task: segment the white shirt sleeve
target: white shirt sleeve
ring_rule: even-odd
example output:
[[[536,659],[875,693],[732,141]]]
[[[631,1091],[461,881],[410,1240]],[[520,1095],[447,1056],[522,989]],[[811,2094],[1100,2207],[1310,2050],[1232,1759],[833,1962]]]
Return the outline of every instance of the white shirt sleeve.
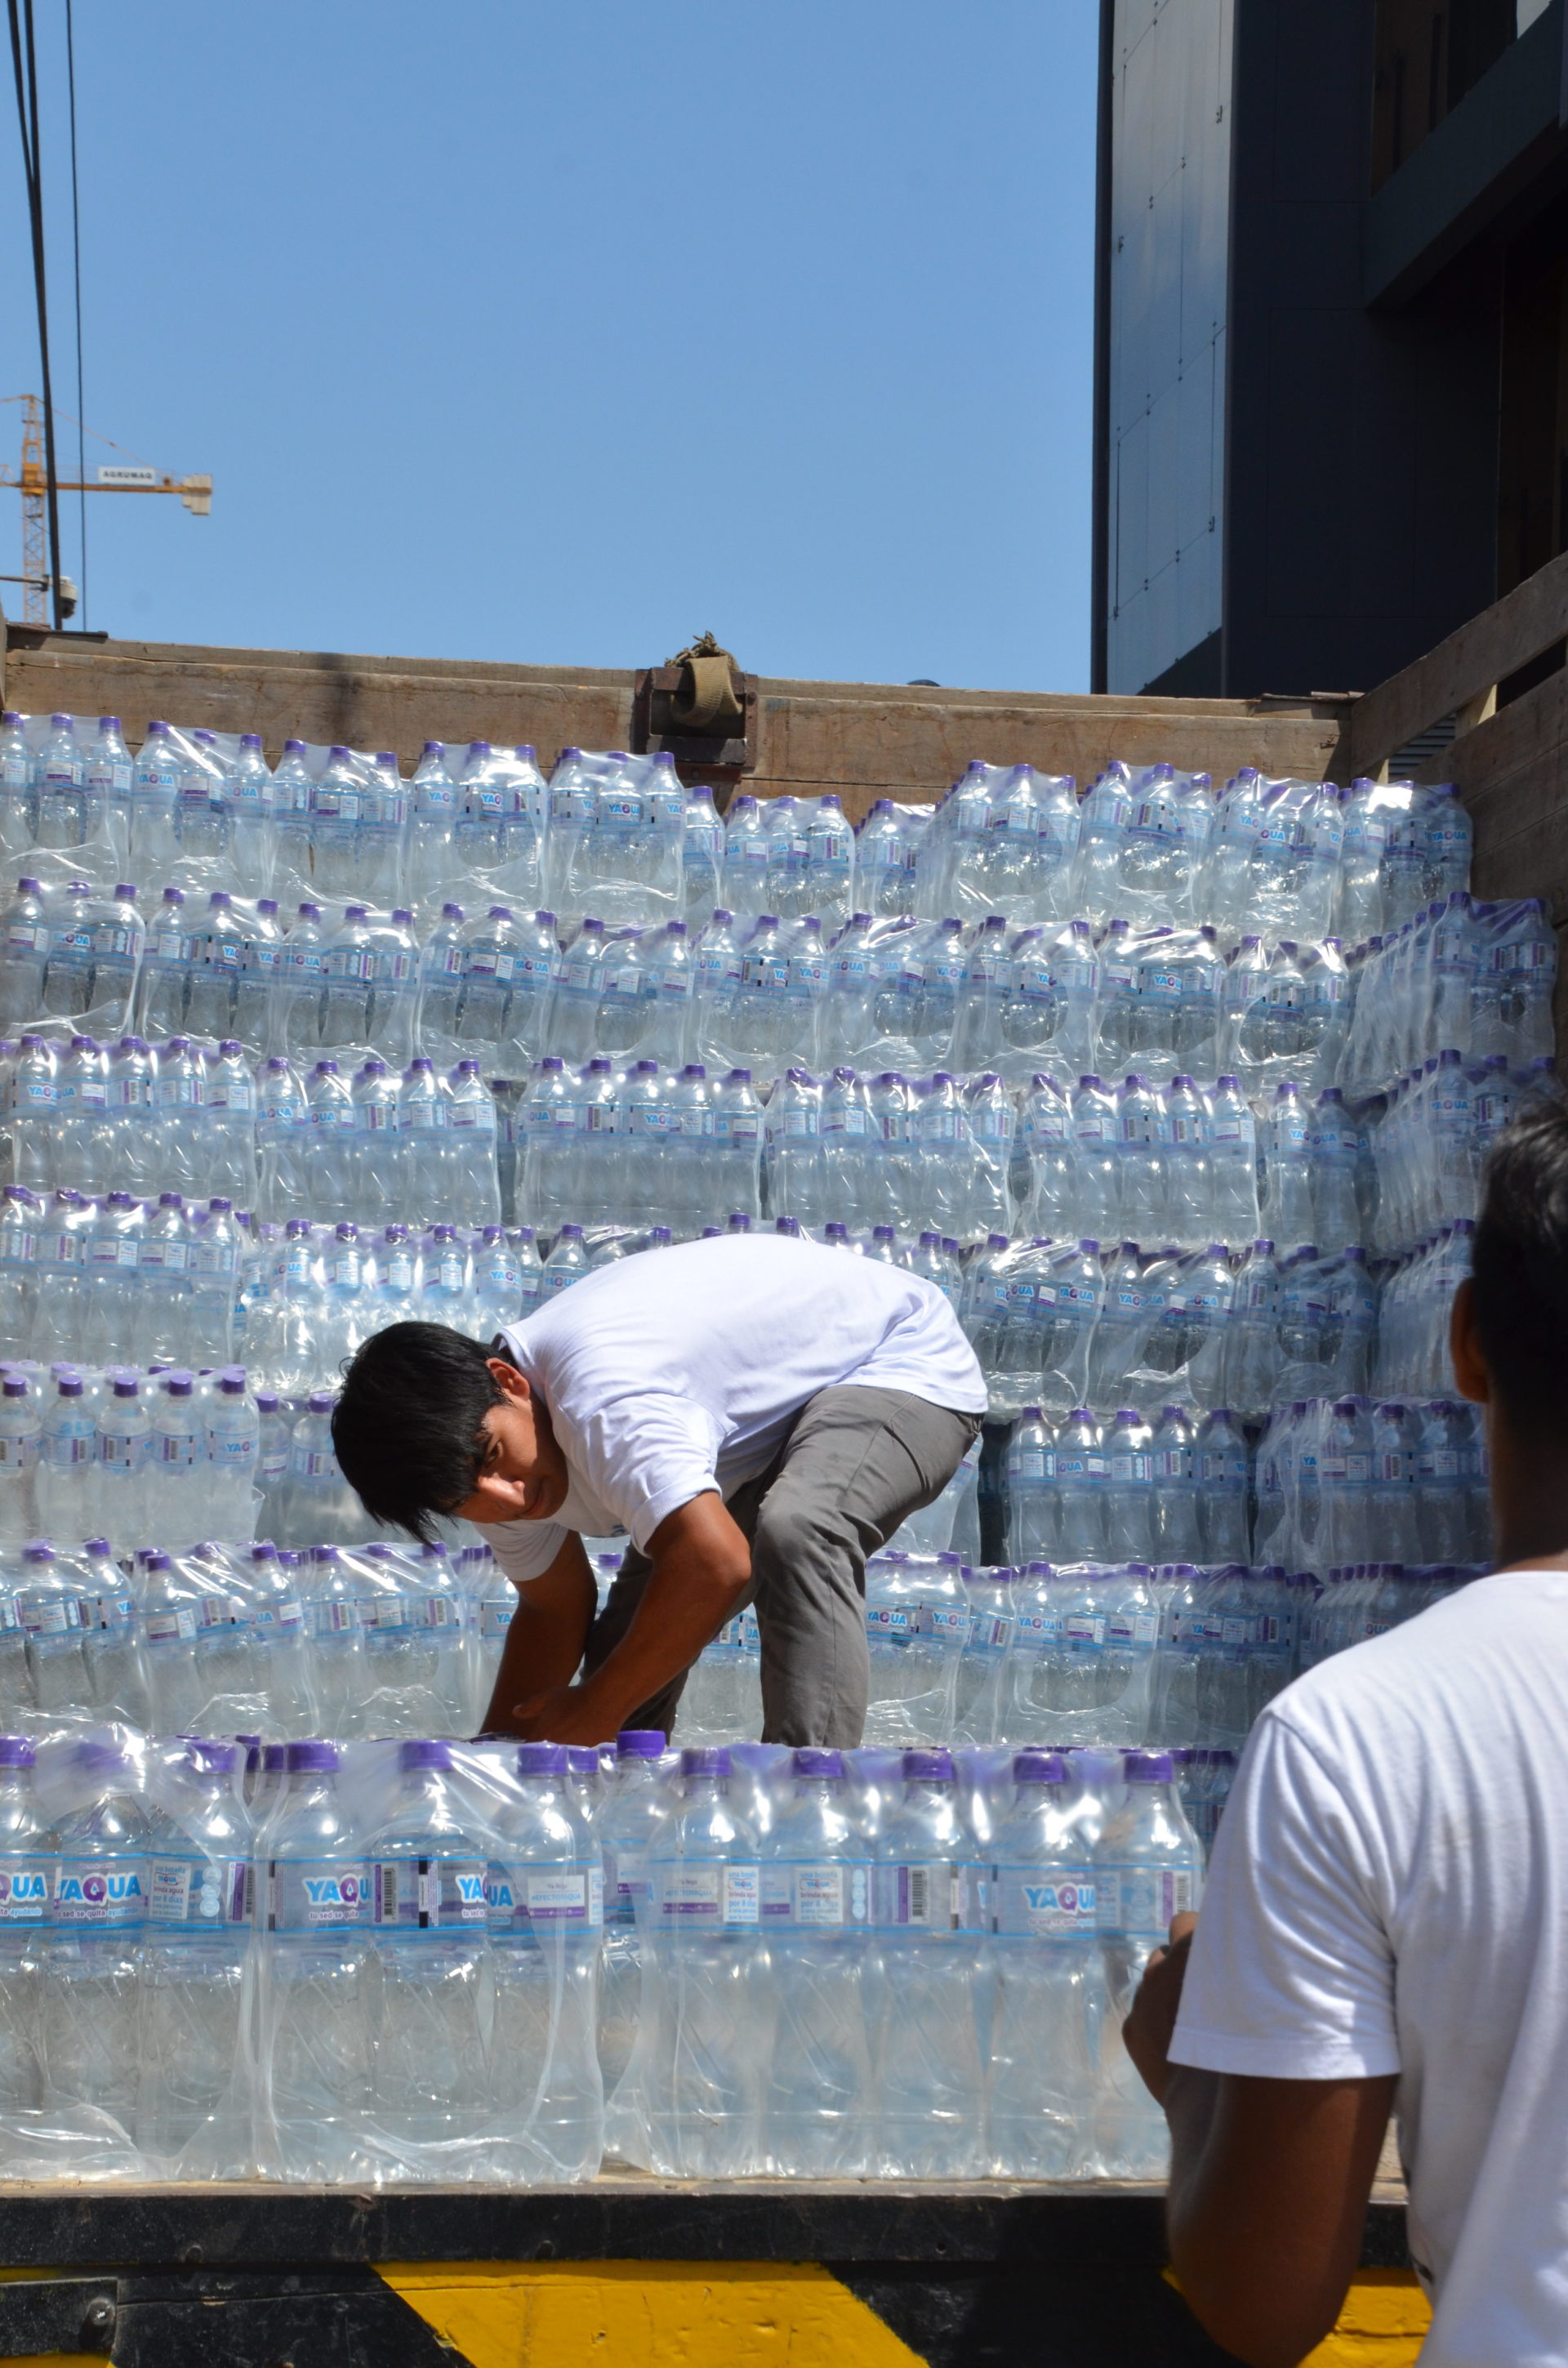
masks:
[[[568,1435],[562,1437],[562,1417],[553,1408],[558,1432],[571,1464],[581,1472],[590,1491],[615,1512],[639,1550],[645,1552],[652,1536],[668,1514],[699,1495],[718,1488],[714,1467],[724,1432],[712,1415],[693,1399],[670,1391],[629,1391],[598,1405],[582,1422],[569,1422]]]
[[[546,1571],[556,1558],[569,1531],[556,1521],[519,1520],[491,1525],[487,1535],[495,1559],[509,1581],[520,1585]]]
[[[1392,1951],[1378,1902],[1377,1851],[1356,1816],[1353,1783],[1335,1773],[1280,1713],[1269,1710],[1257,1722],[1221,1820],[1170,2052],[1171,2060],[1200,2068],[1252,2076],[1329,2080],[1382,2076],[1399,2071]]]

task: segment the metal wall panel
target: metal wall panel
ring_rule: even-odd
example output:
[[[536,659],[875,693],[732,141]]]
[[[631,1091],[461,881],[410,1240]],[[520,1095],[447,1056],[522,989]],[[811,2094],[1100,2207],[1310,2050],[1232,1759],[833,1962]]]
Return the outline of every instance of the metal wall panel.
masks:
[[[1139,692],[1220,627],[1226,284],[1229,256],[1233,0],[1116,0],[1113,28],[1109,247],[1108,689]]]

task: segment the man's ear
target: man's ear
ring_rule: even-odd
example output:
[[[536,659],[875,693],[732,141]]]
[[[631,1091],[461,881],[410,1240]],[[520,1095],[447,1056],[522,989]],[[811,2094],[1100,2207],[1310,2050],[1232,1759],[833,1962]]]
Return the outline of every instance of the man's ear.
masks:
[[[1490,1374],[1481,1349],[1475,1320],[1472,1281],[1467,1277],[1458,1286],[1451,1310],[1449,1330],[1449,1353],[1457,1388],[1466,1400],[1489,1406],[1493,1395]]]
[[[487,1369],[507,1401],[514,1404],[526,1405],[531,1401],[531,1384],[515,1365],[503,1359],[494,1358],[487,1360]]]

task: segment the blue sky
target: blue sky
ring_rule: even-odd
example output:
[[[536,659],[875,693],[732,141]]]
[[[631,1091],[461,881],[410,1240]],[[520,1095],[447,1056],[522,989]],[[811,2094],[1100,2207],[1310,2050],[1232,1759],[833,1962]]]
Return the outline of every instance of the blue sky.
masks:
[[[1087,684],[1095,16],[1083,0],[582,0],[569,7],[494,0],[273,0],[268,7],[76,0],[86,421],[140,459],[215,478],[212,518],[196,521],[172,499],[88,497],[89,624],[143,638],[616,666],[659,662],[708,627],[760,674],[1054,689]],[[63,0],[39,0],[56,404],[75,409],[64,115]],[[0,113],[0,289],[7,328],[2,394],[38,383],[21,167],[7,76]],[[3,495],[0,568],[20,567],[16,495]],[[76,503],[64,498],[64,564],[79,574]],[[0,409],[0,453],[14,462],[19,420]]]

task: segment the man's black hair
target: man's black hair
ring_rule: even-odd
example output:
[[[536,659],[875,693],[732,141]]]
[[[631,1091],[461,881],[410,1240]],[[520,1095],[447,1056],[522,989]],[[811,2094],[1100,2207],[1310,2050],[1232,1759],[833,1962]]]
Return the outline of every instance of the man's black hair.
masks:
[[[331,1419],[338,1464],[372,1519],[429,1541],[435,1534],[431,1516],[452,1511],[473,1491],[485,1449],[481,1430],[489,1410],[503,1402],[503,1394],[487,1367],[488,1349],[446,1326],[407,1321],[391,1326],[366,1340],[351,1361]]]
[[[1523,1439],[1551,1442],[1560,1452],[1568,1433],[1568,1104],[1557,1097],[1528,1109],[1501,1133],[1487,1160],[1481,1212],[1473,1243],[1473,1302],[1476,1330],[1494,1389],[1511,1429]]]

